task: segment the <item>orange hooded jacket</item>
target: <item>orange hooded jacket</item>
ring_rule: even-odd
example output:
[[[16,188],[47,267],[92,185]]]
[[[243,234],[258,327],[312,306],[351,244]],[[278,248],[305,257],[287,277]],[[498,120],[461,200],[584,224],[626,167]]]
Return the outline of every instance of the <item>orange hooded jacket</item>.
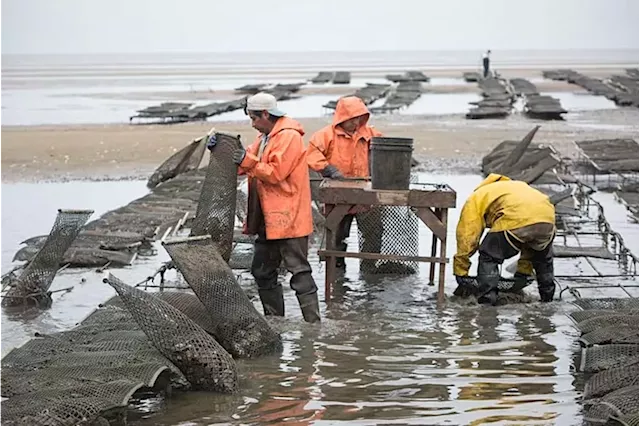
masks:
[[[246,174],[250,177],[257,177],[257,190],[264,217],[267,240],[303,237],[311,234],[313,229],[309,175],[303,139],[304,131],[300,123],[288,117],[284,116],[278,120],[269,135],[269,139],[259,160],[258,155],[262,134],[246,149],[246,154],[238,170],[239,174]]]
[[[331,125],[326,126],[312,135],[307,150],[307,160],[309,167],[318,172],[322,170],[329,164],[334,166],[346,177],[369,177],[369,152],[370,142],[373,137],[383,134],[367,124],[370,114],[366,106],[360,98],[352,96],[342,98],[338,101]],[[337,125],[357,116],[365,116],[365,119],[353,135],[349,135]]]

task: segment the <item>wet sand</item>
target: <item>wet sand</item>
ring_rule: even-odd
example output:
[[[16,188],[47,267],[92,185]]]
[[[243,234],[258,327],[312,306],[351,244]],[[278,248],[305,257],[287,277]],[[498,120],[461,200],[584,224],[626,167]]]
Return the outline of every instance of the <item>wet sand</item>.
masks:
[[[248,122],[203,122],[172,125],[131,125],[127,124],[99,125],[2,126],[2,182],[83,179],[147,178],[150,172],[174,152],[207,132],[213,125],[219,131],[240,134],[245,145],[251,142],[256,134]],[[568,113],[566,121],[536,121],[517,114],[502,120],[467,120],[462,115],[428,116],[388,115],[372,117],[372,123],[386,135],[414,138],[414,156],[426,164],[427,172],[450,173],[454,171],[475,171],[479,166],[480,158],[503,140],[519,140],[537,124],[542,126],[533,142],[553,144],[562,155],[575,155],[574,141],[594,138],[638,137],[638,109],[617,109]],[[311,134],[330,122],[330,116],[318,118],[299,119],[306,131],[305,143]]]

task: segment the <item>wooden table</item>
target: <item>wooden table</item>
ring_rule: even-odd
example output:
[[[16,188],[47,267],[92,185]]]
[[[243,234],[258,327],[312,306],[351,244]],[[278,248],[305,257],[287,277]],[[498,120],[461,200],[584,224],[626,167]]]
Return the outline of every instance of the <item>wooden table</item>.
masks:
[[[319,201],[325,204],[325,249],[318,251],[319,256],[326,258],[325,301],[330,303],[331,287],[336,279],[336,257],[379,260],[430,262],[429,283],[434,285],[435,267],[439,263],[438,290],[438,301],[443,302],[444,295],[445,266],[449,261],[446,256],[447,224],[448,209],[456,207],[456,192],[446,184],[411,184],[409,190],[382,190],[372,189],[370,181],[351,181],[325,180],[319,186]],[[388,255],[377,253],[343,252],[335,249],[335,237],[340,221],[354,205],[377,206],[408,206],[433,233],[430,257]],[[438,241],[440,241],[440,254],[436,257]]]

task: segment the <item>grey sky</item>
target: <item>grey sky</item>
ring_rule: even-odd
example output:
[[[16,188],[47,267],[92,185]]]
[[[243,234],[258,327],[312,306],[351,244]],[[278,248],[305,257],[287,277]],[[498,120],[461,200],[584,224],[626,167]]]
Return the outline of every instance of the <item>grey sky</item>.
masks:
[[[595,49],[628,48],[638,49],[638,0],[381,0],[174,0],[2,0],[2,53],[89,53],[253,51],[420,50],[539,49],[591,48]]]

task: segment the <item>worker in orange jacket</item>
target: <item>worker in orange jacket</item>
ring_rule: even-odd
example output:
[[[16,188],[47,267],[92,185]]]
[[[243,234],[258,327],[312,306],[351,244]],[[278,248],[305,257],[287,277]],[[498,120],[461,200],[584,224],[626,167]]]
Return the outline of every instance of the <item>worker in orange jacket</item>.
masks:
[[[342,179],[346,177],[370,177],[369,162],[370,141],[373,137],[382,136],[381,132],[368,125],[370,113],[363,101],[355,96],[348,96],[340,99],[337,103],[332,123],[312,135],[307,150],[307,160],[309,167],[320,173],[323,177],[333,179]],[[336,233],[336,249],[342,251],[346,251],[347,247],[345,240],[349,235],[351,226],[357,210],[353,209],[342,220]],[[345,268],[344,258],[337,258],[337,264],[338,268]],[[370,252],[376,249],[370,248]]]
[[[283,288],[277,279],[279,266],[283,263],[292,276],[290,282],[291,287],[296,293],[305,321],[310,322],[320,322],[320,316],[316,284],[311,274],[311,268],[307,258],[308,250],[308,236],[313,232],[309,175],[303,138],[304,131],[300,123],[288,117],[278,109],[275,96],[265,93],[259,93],[247,99],[246,111],[254,128],[260,132],[254,143],[246,149],[238,149],[234,154],[234,162],[239,165],[239,173],[249,175],[249,198],[244,233],[257,236],[251,270],[258,286],[259,295],[266,315],[284,316]]]

